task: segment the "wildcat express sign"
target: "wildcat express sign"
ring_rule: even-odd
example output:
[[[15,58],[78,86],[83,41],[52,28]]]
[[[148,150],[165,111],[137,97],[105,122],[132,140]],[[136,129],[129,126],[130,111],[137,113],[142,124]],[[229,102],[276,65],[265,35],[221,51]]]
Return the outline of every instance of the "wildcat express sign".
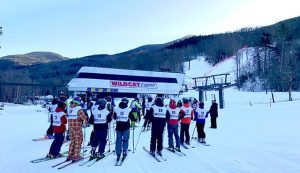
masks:
[[[121,88],[119,87],[132,88],[141,88],[152,89],[156,89],[158,88],[157,83],[140,82],[128,81],[110,81],[110,86],[112,87],[116,87]]]
[[[68,83],[68,87],[69,91],[79,92],[108,93],[125,93],[148,94],[178,94],[182,87],[184,75],[180,73],[172,73],[147,71],[133,70],[117,69],[105,68],[87,67],[83,67],[77,72],[77,76]]]

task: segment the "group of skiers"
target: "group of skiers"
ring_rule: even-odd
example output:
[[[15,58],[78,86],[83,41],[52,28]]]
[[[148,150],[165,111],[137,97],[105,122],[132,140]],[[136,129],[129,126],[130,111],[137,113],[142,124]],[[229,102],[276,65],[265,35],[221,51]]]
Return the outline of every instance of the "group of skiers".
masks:
[[[139,99],[135,98],[129,106],[129,99],[124,97],[119,104],[115,106],[111,97],[101,98],[90,102],[84,101],[79,97],[76,97],[67,104],[56,99],[54,99],[49,109],[51,115],[50,118],[51,123],[50,127],[47,131],[47,135],[50,128],[53,128],[54,134],[54,140],[47,155],[50,158],[61,157],[60,150],[65,138],[64,134],[66,130],[67,123],[71,142],[69,148],[67,160],[77,161],[82,159],[80,152],[83,139],[83,135],[82,128],[89,124],[93,125],[93,129],[90,140],[91,150],[91,158],[101,158],[105,157],[105,149],[107,141],[110,124],[114,119],[116,125],[115,129],[116,135],[115,152],[118,160],[120,160],[121,154],[124,159],[127,155],[131,127],[135,128],[135,123],[141,120],[141,110],[146,110],[142,112],[145,120],[141,131],[151,130],[150,148],[149,152],[154,155],[156,153],[162,156],[163,144],[163,134],[166,124],[168,133],[168,149],[172,151],[180,151],[180,146],[185,144],[189,145],[191,140],[189,130],[191,121],[195,119],[198,135],[198,142],[205,143],[206,136],[204,131],[205,119],[210,113],[212,123],[210,128],[217,128],[216,123],[216,117],[218,116],[217,103],[213,100],[212,105],[209,111],[204,110],[204,102],[199,102],[195,99],[192,106],[187,98],[177,101],[172,98],[166,106],[162,97],[156,97],[154,101],[152,97],[147,97],[147,102],[144,100],[141,107]],[[175,146],[173,140],[173,135],[175,138]],[[88,116],[88,111],[90,111],[90,116]],[[180,135],[179,132],[179,125],[180,127]]]
[[[65,103],[59,100],[56,105],[54,104],[51,105],[51,114],[50,118],[52,127],[54,132],[54,140],[51,145],[50,150],[46,157],[53,158],[57,157],[61,157],[60,150],[65,138],[64,136],[66,129],[66,124],[68,124],[68,129],[71,141],[69,148],[68,156],[68,160],[76,161],[82,159],[80,154],[81,146],[83,139],[82,127],[87,123],[87,118],[80,105],[81,99],[80,97],[75,97],[69,104],[68,108]]]

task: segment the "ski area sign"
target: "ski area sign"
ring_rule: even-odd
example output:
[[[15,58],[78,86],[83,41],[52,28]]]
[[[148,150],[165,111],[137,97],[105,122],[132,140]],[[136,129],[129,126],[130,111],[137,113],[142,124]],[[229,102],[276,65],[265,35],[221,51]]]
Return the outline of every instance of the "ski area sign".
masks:
[[[87,67],[83,67],[77,72],[77,76],[71,80],[68,84],[68,90],[78,92],[109,93],[127,93],[150,94],[179,94],[180,90],[181,90],[184,78],[184,75],[180,73],[160,72],[133,70],[132,70],[105,68]]]
[[[157,83],[149,83],[141,82],[125,81],[110,81],[111,83],[111,87],[118,87],[133,88],[148,88],[157,89]]]

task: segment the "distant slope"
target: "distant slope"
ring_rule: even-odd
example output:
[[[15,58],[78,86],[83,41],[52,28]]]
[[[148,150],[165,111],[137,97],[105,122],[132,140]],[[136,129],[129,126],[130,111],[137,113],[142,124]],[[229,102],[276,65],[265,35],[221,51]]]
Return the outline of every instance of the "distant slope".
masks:
[[[31,53],[15,55],[11,55],[5,56],[0,58],[0,62],[3,60],[8,60],[13,62],[18,66],[28,66],[37,64],[41,64],[58,61],[68,60],[69,58],[64,57],[56,53],[50,52],[31,52]]]

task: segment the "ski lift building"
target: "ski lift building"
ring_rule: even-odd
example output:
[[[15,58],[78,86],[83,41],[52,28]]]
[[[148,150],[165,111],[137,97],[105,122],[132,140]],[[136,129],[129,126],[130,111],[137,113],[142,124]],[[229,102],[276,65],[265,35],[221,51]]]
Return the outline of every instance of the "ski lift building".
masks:
[[[135,70],[115,69],[109,68],[87,67],[83,67],[77,72],[77,76],[68,83],[68,87],[69,91],[73,91],[75,95],[86,93],[98,94],[109,95],[116,97],[136,97],[137,94],[157,94],[178,95],[182,88],[183,81],[184,79],[184,75],[180,73],[161,72],[147,71]]]

